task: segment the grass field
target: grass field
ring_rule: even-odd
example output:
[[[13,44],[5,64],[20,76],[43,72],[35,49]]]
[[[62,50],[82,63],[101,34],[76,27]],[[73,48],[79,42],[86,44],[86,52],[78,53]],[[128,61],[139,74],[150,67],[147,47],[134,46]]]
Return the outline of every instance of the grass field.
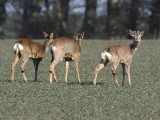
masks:
[[[23,81],[19,67],[19,63],[16,67],[15,77],[16,83],[9,82],[11,74],[11,63],[13,59],[13,47],[15,40],[1,40],[0,43],[0,119],[3,120],[160,120],[160,41],[152,40],[143,40],[134,57],[131,67],[131,76],[132,86],[129,86],[127,80],[125,80],[125,85],[118,87],[113,82],[112,75],[110,69],[110,64],[99,73],[97,81],[99,85],[95,86],[92,85],[94,69],[100,60],[100,53],[103,48],[110,45],[127,45],[133,41],[126,40],[109,41],[105,40],[84,40],[82,46],[82,52],[81,59],[79,63],[81,79],[83,83],[78,85],[75,69],[73,63],[70,64],[68,84],[64,84],[65,68],[65,63],[61,62],[56,66],[57,76],[60,83],[49,84],[49,66],[51,58],[50,54],[48,52],[39,67],[38,82],[33,82],[34,76],[32,61],[28,61],[26,68],[26,74],[29,80],[27,83]],[[122,76],[121,65],[117,72],[119,82],[122,82]]]

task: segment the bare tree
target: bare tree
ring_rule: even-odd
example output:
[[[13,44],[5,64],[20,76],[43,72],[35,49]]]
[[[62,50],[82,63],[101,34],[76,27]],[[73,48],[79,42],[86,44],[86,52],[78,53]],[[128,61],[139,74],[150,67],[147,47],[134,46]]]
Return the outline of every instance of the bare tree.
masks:
[[[160,26],[160,8],[159,10],[160,6],[160,1],[158,0],[153,0],[151,6],[152,4],[151,9],[152,15],[150,17],[149,24],[150,22],[149,31],[151,33],[151,37],[154,38],[158,39],[159,38]]]
[[[42,1],[43,0],[25,0],[21,1],[23,2],[23,8],[22,23],[22,29],[20,35],[21,37],[25,37],[29,34],[35,31],[33,31],[33,30],[29,28],[33,27],[32,21],[33,17],[34,14],[35,16],[35,13],[39,14],[41,9],[41,6],[40,8]]]
[[[107,3],[107,15],[106,28],[106,33],[108,40],[110,37],[110,23],[111,9],[111,0],[108,0]]]
[[[128,28],[135,29],[136,31],[137,27],[137,19],[138,21],[140,14],[140,10],[139,12],[141,4],[141,0],[133,0],[129,1],[131,2],[129,5],[128,11],[129,11],[128,15],[129,19],[128,23],[129,21]]]
[[[95,36],[95,32],[96,18],[96,13],[97,1],[95,0],[85,0],[86,4],[86,8],[84,18],[85,16],[83,26],[83,30],[85,33],[87,38],[88,37],[93,38]]]
[[[7,14],[6,16],[6,12],[5,5],[7,1],[5,0],[1,0],[0,3],[0,36],[3,36],[4,34],[4,25],[6,18]]]
[[[68,19],[69,5],[69,1],[71,0],[54,0],[54,4],[53,2],[54,6],[52,7],[54,7],[53,11],[55,24],[55,29],[57,30],[55,30],[59,37],[60,36],[64,36],[67,30],[66,24],[67,24]]]

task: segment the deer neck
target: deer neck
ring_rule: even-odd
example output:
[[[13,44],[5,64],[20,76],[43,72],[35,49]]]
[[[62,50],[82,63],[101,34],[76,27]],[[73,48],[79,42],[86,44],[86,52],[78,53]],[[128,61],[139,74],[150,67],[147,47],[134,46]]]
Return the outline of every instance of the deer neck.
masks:
[[[48,52],[48,48],[49,44],[44,43],[42,46],[43,51],[44,49],[44,54]]]
[[[137,51],[138,45],[135,43],[131,43],[133,44],[130,44],[131,52],[132,50],[133,54]]]
[[[75,44],[76,42],[81,48],[81,40],[78,40],[74,39]]]

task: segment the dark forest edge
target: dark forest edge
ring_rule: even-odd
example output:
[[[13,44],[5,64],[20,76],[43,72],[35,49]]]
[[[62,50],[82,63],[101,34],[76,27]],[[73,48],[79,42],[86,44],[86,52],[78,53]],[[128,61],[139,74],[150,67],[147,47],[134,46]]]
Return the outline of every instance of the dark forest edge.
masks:
[[[137,0],[100,0],[103,2],[98,6],[98,0],[84,0],[84,4],[79,5],[79,0],[77,3],[72,0],[23,0],[19,1],[11,0],[0,0],[0,39],[13,39],[23,37],[38,39],[43,37],[42,34],[43,31],[49,32],[54,32],[56,38],[57,37],[64,36],[68,36],[72,38],[75,32],[79,32],[84,31],[85,35],[85,39],[129,39],[128,29],[137,30],[141,30],[145,31],[144,38],[147,39],[158,39],[159,37],[160,23],[159,19],[160,19],[160,0],[143,0],[145,1]],[[85,8],[84,12],[76,13],[71,11],[77,8],[81,9]],[[97,14],[97,7],[103,8],[103,14]]]

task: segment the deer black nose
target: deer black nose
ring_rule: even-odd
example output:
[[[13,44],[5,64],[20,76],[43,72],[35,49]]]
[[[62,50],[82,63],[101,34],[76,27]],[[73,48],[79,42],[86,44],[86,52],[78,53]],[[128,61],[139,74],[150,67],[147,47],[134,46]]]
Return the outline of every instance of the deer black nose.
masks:
[[[137,41],[135,42],[138,44],[141,42]]]

